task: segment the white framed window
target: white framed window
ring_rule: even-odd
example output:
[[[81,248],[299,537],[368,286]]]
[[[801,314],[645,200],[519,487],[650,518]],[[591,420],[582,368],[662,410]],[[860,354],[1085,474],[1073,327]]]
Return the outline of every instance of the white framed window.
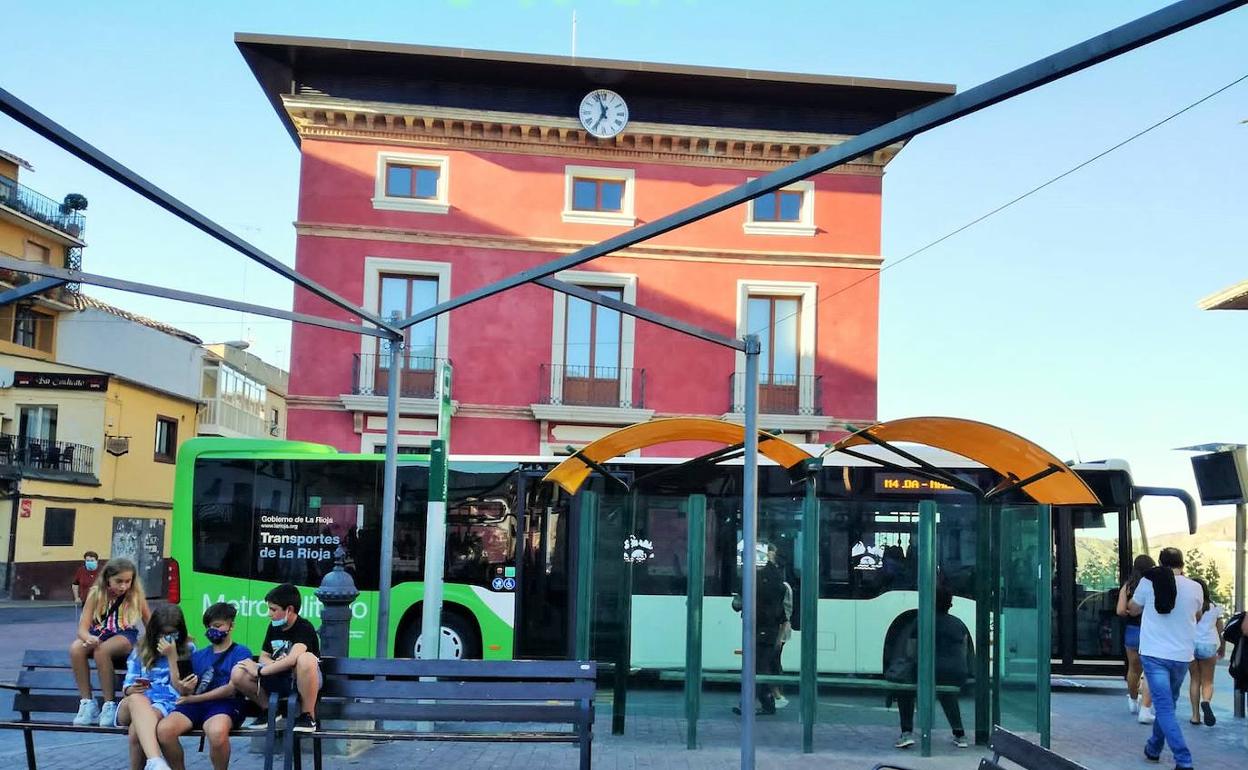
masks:
[[[377,158],[377,166],[375,182],[375,193],[372,201],[374,209],[444,214],[449,212],[449,158],[445,156],[403,153],[379,152]]]
[[[739,280],[737,284],[737,337],[757,333],[762,345],[760,360],[760,412],[767,412],[768,398],[773,405],[769,411],[792,414],[814,414],[818,392],[815,375],[816,341],[817,285],[809,282]],[[745,355],[738,351],[736,355],[733,399],[734,405],[744,404]]]
[[[633,367],[635,348],[635,318],[563,293],[554,292],[550,394],[552,403],[565,405],[627,407],[636,406],[636,373]],[[637,275],[588,271],[565,271],[555,276],[559,280],[585,287],[630,304],[636,304]]]
[[[450,299],[451,267],[450,263],[377,257],[366,257],[364,268],[364,286],[363,307],[380,316],[389,317],[396,312],[404,318]],[[432,385],[435,359],[448,358],[450,314],[443,315],[408,328],[406,334],[408,348],[403,358],[409,386],[419,385],[419,378],[427,375]],[[389,342],[362,334],[360,346],[359,380],[356,384],[362,393],[373,393],[383,384],[384,372],[389,368]]]
[[[633,169],[568,165],[565,169],[565,198],[562,221],[566,223],[578,223],[632,226],[636,223],[634,210],[635,190],[635,173]]]
[[[744,230],[745,234],[762,235],[784,235],[813,236],[816,232],[814,221],[814,183],[810,180],[803,180],[747,202]]]

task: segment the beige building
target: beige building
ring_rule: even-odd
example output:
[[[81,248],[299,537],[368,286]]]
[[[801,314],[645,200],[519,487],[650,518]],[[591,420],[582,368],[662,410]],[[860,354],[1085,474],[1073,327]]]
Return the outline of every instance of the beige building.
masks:
[[[289,373],[246,351],[246,343],[231,342],[204,345],[206,353],[203,361],[201,395],[205,405],[199,416],[198,434],[202,436],[286,438],[286,401]]]

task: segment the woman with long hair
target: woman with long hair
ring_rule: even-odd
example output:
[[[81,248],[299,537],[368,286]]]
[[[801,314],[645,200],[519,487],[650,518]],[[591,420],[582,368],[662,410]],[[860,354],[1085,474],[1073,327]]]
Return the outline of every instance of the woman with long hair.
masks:
[[[1147,724],[1153,721],[1151,697],[1147,689],[1147,684],[1142,678],[1143,669],[1139,654],[1141,616],[1133,616],[1128,612],[1127,605],[1145,572],[1156,566],[1155,561],[1145,553],[1135,557],[1128,579],[1119,589],[1116,613],[1123,618],[1124,628],[1124,644],[1127,660],[1127,678],[1129,709],[1131,713],[1138,713],[1138,722]]]
[[[1203,723],[1209,727],[1217,723],[1211,707],[1214,685],[1214,675],[1217,661],[1225,655],[1225,643],[1222,638],[1223,624],[1223,608],[1211,601],[1208,586],[1202,578],[1192,578],[1203,590],[1203,613],[1198,621],[1195,644],[1194,659],[1189,665],[1190,679],[1189,692],[1192,709],[1191,724],[1196,725]]]
[[[114,660],[126,658],[138,640],[140,622],[146,623],[151,614],[135,564],[125,558],[115,558],[108,561],[85,598],[78,625],[76,637],[70,647],[70,659],[80,695],[80,706],[72,724],[82,726],[97,723],[101,726],[113,727],[117,706],[115,699]],[[104,701],[102,709],[96,705],[90,679],[89,662],[92,658],[95,662]]]

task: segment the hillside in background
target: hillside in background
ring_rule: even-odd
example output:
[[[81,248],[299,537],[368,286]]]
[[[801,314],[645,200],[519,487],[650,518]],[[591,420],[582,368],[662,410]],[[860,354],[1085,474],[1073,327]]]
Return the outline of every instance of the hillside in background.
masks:
[[[1193,535],[1182,532],[1163,533],[1149,536],[1150,554],[1155,556],[1162,547],[1172,546],[1178,548],[1186,554],[1196,548],[1204,557],[1205,564],[1215,566],[1219,574],[1224,601],[1228,600],[1233,587],[1234,563],[1234,516],[1216,520],[1199,526],[1197,533]]]

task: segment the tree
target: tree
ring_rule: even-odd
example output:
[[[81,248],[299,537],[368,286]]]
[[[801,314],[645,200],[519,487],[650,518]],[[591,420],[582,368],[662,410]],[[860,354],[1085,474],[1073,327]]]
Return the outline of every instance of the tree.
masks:
[[[1216,563],[1212,561],[1206,561],[1206,557],[1199,548],[1191,548],[1185,553],[1184,560],[1185,574],[1193,579],[1198,578],[1204,581],[1208,589],[1212,601],[1224,607],[1230,606],[1231,600],[1228,586],[1221,585],[1221,576],[1220,571]]]

